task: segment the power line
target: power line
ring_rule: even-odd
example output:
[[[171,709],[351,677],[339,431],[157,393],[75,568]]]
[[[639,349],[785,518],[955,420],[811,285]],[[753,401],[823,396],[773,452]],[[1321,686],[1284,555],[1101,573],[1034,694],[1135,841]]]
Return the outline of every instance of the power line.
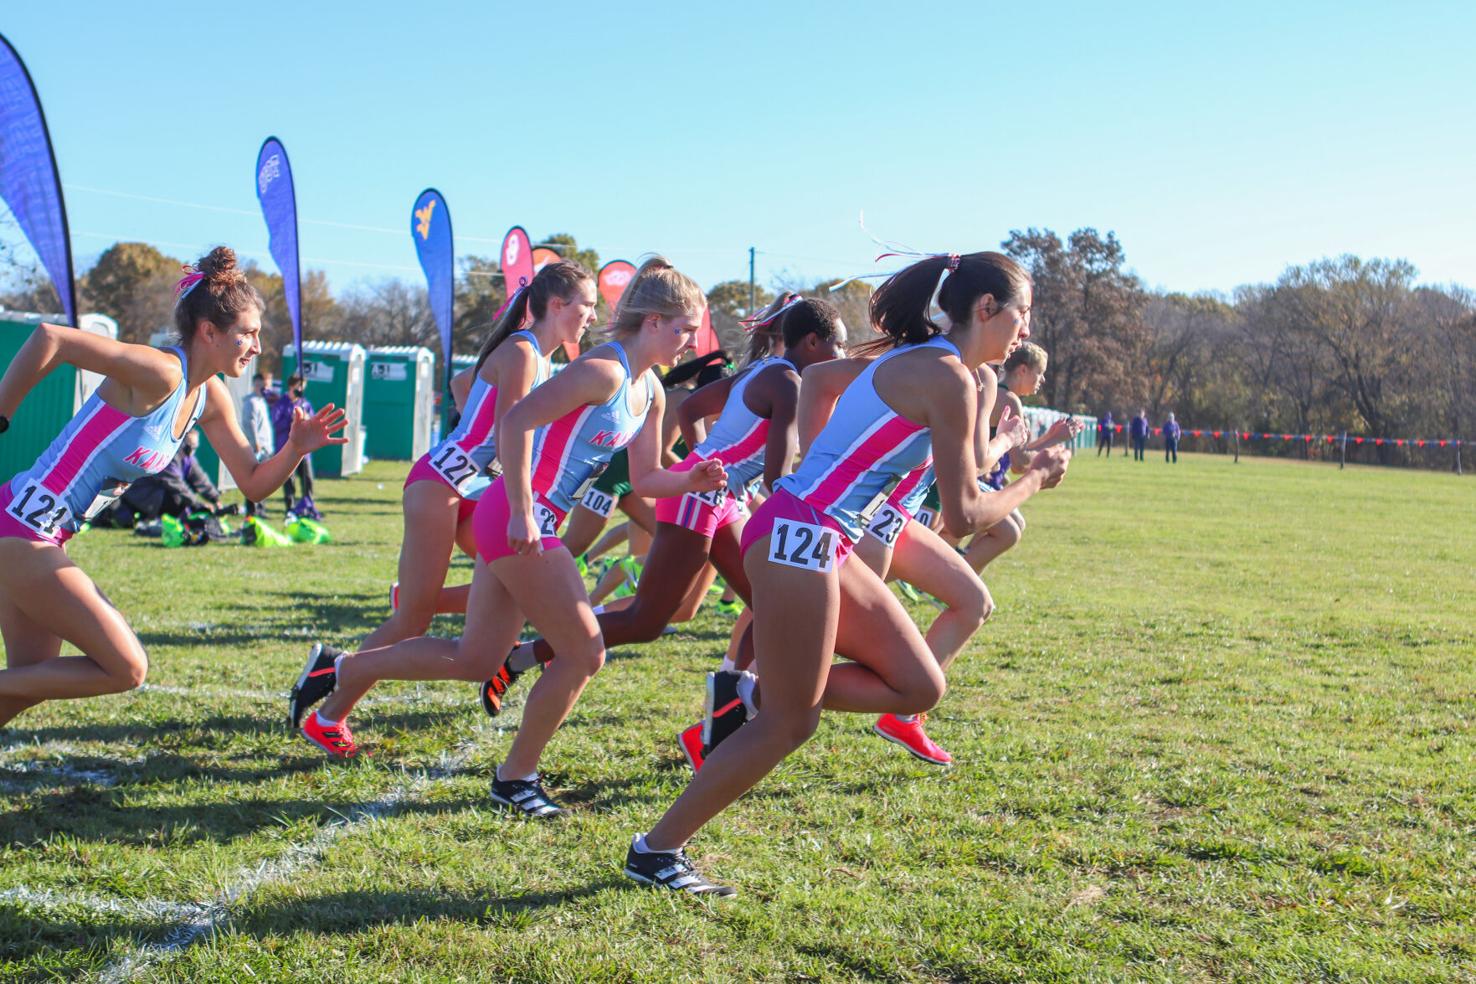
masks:
[[[126,199],[191,208],[229,214],[256,216],[260,213],[249,210],[214,205],[72,184],[63,184],[64,189],[85,192]],[[401,236],[406,235],[407,229],[395,229],[311,218],[299,218],[300,223],[359,231],[366,231]],[[455,238],[459,241],[499,244],[503,241],[501,237],[495,239],[483,237],[459,235]]]

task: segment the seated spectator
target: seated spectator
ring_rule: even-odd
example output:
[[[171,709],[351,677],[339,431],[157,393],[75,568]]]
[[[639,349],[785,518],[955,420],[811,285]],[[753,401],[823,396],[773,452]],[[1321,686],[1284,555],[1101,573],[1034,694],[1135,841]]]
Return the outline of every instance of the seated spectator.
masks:
[[[180,517],[194,511],[219,512],[220,493],[195,460],[195,454],[199,444],[199,431],[190,430],[174,459],[159,473],[144,477],[132,483],[112,509],[110,519],[113,525],[130,527],[139,521],[155,520],[164,515]]]

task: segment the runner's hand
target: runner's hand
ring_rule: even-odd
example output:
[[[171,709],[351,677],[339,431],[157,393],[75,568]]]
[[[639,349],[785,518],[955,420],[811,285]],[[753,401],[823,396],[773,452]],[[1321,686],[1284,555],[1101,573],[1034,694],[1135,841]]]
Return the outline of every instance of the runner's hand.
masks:
[[[542,550],[541,536],[538,530],[537,524],[531,512],[526,512],[520,515],[516,513],[509,518],[507,533],[509,546],[516,554],[526,556],[541,554]]]
[[[1068,448],[1059,445],[1034,454],[1027,472],[1041,472],[1043,477],[1042,489],[1054,488],[1063,480],[1071,458],[1071,452]]]
[[[343,445],[349,442],[347,436],[334,436],[346,426],[346,411],[329,403],[310,417],[301,406],[294,409],[289,434],[288,442],[298,454],[305,455],[328,445]]]
[[[696,492],[709,492],[725,487],[727,483],[727,476],[725,468],[721,462],[715,459],[702,462],[686,472],[688,478],[689,490]]]
[[[1023,418],[1017,415],[1012,406],[1006,405],[1002,411],[996,427],[996,436],[1003,437],[1010,441],[1011,448],[1021,447],[1029,442],[1029,430]]]

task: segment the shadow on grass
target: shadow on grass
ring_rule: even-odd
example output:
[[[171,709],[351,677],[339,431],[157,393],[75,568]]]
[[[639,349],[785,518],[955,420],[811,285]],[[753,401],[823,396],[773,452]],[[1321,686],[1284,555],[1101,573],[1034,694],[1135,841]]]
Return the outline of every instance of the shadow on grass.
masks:
[[[103,724],[56,725],[33,728],[11,727],[3,733],[14,744],[60,741],[116,742],[129,745],[132,752],[146,755],[152,761],[151,745],[162,744],[178,747],[177,736],[199,733],[206,736],[276,735],[281,737],[282,752],[302,753],[311,748],[285,729],[284,720],[287,701],[284,697],[278,709],[262,702],[260,713],[255,715],[212,715],[204,718],[155,719]],[[461,709],[447,704],[421,709],[392,710],[382,707],[373,707],[373,726],[381,731],[401,730],[444,729],[461,714]],[[103,767],[143,769],[145,765],[124,764],[103,758]],[[210,776],[211,766],[195,766],[195,774]],[[310,756],[311,761],[322,762],[323,755]],[[73,765],[72,759],[68,758],[57,764]],[[215,746],[220,742],[212,740],[208,745]],[[228,698],[201,698],[211,700]]]
[[[253,908],[230,920],[230,930],[264,939],[279,938],[284,932],[355,933],[388,925],[412,925],[421,920],[445,919],[476,926],[525,926],[530,913],[561,906],[628,883],[614,873],[604,879],[566,890],[507,895],[408,890],[341,892]]]
[[[0,814],[0,845],[21,848],[61,835],[83,841],[162,848],[174,848],[200,843],[225,844],[269,830],[278,830],[305,820],[317,820],[326,825],[344,817],[361,816],[362,802],[339,799],[238,798],[229,802],[162,806],[133,803],[117,789],[101,790],[89,787],[31,798],[18,811]],[[447,815],[486,806],[484,798],[462,798],[447,800],[399,802],[385,812],[394,816]]]

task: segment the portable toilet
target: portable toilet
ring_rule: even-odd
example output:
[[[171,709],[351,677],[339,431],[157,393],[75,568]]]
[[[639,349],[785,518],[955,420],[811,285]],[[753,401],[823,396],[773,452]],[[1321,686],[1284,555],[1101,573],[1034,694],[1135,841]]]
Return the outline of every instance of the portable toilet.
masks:
[[[348,444],[327,446],[313,453],[312,460],[315,474],[326,477],[343,477],[362,471],[364,459],[363,403],[364,399],[366,350],[356,343],[310,341],[305,343],[301,371],[306,380],[305,397],[317,410],[330,403],[347,411],[347,424],[342,434],[348,438]],[[290,344],[283,349],[282,375],[284,388],[286,379],[298,371],[298,360],[295,346]]]
[[[81,370],[69,364],[61,364],[54,369],[26,395],[20,408],[0,444],[0,482],[7,481],[16,473],[31,467],[102,381],[102,375]],[[64,316],[0,310],[0,365],[8,366],[41,323],[63,324]],[[117,323],[103,315],[86,314],[80,317],[82,330],[113,338],[117,338]]]
[[[368,349],[363,411],[367,434],[365,453],[370,460],[417,460],[430,449],[435,405],[435,358],[428,348],[416,346],[381,346]]]

